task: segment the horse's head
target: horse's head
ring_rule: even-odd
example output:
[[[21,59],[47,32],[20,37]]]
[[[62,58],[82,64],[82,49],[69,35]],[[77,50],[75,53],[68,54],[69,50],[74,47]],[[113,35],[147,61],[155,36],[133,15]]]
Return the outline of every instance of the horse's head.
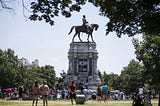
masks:
[[[92,24],[96,31],[99,27],[99,25],[97,24]]]

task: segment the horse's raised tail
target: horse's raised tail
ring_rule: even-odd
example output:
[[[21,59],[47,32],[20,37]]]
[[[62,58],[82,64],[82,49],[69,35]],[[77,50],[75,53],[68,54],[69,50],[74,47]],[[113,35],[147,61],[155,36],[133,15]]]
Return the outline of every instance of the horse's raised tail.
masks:
[[[71,28],[69,33],[67,34],[69,35],[71,33],[75,26],[71,26],[73,27]]]

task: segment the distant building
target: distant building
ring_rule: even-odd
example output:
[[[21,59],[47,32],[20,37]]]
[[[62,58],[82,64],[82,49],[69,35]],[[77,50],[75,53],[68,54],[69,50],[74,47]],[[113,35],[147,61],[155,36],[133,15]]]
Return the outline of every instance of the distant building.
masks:
[[[37,66],[39,66],[39,61],[40,60],[36,59],[33,61],[32,61],[31,65],[28,60],[29,59],[27,59],[23,57],[22,58],[18,60],[20,66],[34,66],[32,65]]]
[[[26,58],[22,57],[23,58],[19,59],[19,65],[22,66],[22,65],[25,66],[29,66],[30,65],[28,60]]]
[[[39,61],[37,58],[36,60],[32,61],[32,64],[30,65],[38,66],[40,65],[38,65]]]

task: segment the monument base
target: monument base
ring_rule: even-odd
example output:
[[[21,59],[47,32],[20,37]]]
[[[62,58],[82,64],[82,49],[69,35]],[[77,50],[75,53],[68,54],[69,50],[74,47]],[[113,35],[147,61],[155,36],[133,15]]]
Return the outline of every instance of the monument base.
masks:
[[[86,85],[88,86],[86,87],[91,89],[95,87],[92,86],[98,87],[96,86],[101,85],[101,81],[98,74],[97,65],[98,53],[96,49],[96,43],[92,42],[73,42],[70,44],[70,48],[68,54],[69,63],[69,67],[66,78],[65,77],[64,83],[68,85],[69,83],[70,85],[71,81],[75,81],[77,85],[81,84]]]

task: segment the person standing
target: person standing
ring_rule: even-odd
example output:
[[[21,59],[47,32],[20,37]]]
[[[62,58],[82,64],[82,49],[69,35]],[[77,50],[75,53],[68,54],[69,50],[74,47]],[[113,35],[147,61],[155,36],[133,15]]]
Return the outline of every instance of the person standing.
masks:
[[[142,85],[139,89],[139,93],[138,93],[142,99],[143,95],[143,89]]]
[[[104,98],[104,103],[107,99],[108,89],[108,86],[107,85],[103,85],[102,88],[102,94]]]
[[[144,106],[144,104],[142,98],[141,99],[139,95],[135,95],[137,96],[134,96],[132,106]]]
[[[48,98],[49,92],[49,88],[46,82],[44,80],[42,87],[41,85],[40,89],[43,99],[43,106],[48,106]]]
[[[75,86],[74,81],[72,81],[72,82],[69,86],[70,97],[72,105],[73,105],[73,99],[76,99],[76,84]]]
[[[101,86],[98,86],[97,91],[97,95],[98,99],[97,97],[98,102],[101,102],[102,100],[102,91],[100,87]]]
[[[62,93],[61,91],[62,99],[65,99],[66,92],[65,88],[62,88]]]
[[[122,101],[124,94],[124,92],[120,91],[119,95],[120,93],[120,98]]]
[[[33,106],[34,106],[34,102],[36,106],[37,106],[39,94],[40,94],[40,88],[38,82],[39,81],[35,81],[35,83],[32,87],[33,100],[32,105]],[[36,104],[35,102],[36,100]]]
[[[19,96],[19,100],[22,101],[22,98],[24,90],[23,86],[19,86],[18,91]]]

